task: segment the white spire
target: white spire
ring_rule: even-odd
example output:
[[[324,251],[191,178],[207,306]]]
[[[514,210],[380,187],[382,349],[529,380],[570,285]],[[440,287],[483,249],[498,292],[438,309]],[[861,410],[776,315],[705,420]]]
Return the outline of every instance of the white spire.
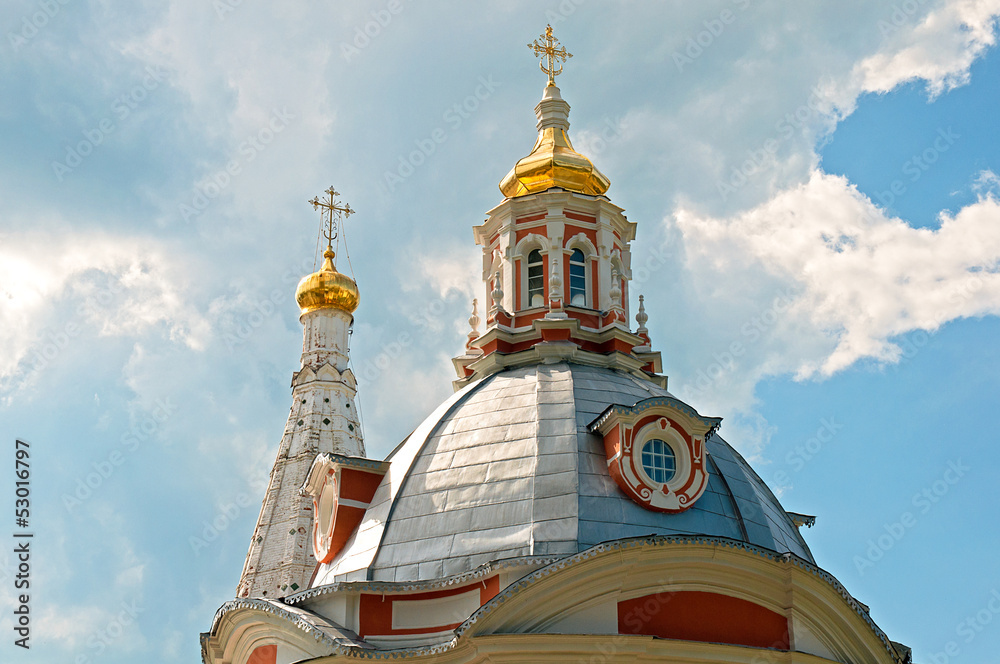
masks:
[[[316,566],[311,544],[313,516],[311,500],[298,494],[317,454],[326,452],[363,458],[365,451],[355,400],[358,385],[349,365],[349,341],[354,309],[358,301],[356,286],[352,280],[336,271],[332,264],[332,250],[328,247],[327,261],[319,271],[303,278],[297,290],[296,299],[301,309],[300,321],[303,326],[303,344],[300,369],[292,377],[292,404],[237,591],[237,597],[281,597],[307,587]]]

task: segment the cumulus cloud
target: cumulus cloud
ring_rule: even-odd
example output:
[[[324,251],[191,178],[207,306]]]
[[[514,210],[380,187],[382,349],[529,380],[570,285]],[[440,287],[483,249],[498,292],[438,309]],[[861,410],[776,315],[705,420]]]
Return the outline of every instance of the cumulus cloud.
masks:
[[[893,4],[877,24],[885,39],[882,49],[856,64],[855,71],[861,90],[868,92],[888,92],[902,83],[918,79],[926,81],[928,91],[933,97],[968,82],[971,63],[996,42],[996,18],[1000,11],[1000,0],[962,0],[947,3],[921,17],[918,13],[923,0]]]
[[[769,372],[790,371],[799,377],[828,376],[865,357],[888,363],[898,360],[902,349],[893,339],[915,330],[933,331],[948,320],[1000,313],[1000,202],[990,193],[952,215],[941,213],[939,229],[913,228],[900,219],[888,217],[844,178],[815,171],[805,184],[780,193],[764,204],[729,219],[705,217],[680,209],[676,216],[688,254],[688,267],[703,279],[762,284],[776,278],[794,293],[788,305],[788,315],[796,324],[775,328],[787,350],[781,364],[769,367]],[[765,310],[772,292],[760,291],[748,294]],[[806,347],[798,340],[804,333],[812,341]]]
[[[16,375],[31,371],[22,364],[32,356],[48,362],[71,346],[76,336],[91,333],[101,336],[137,336],[161,324],[168,340],[196,350],[203,348],[209,335],[208,324],[187,299],[185,291],[185,266],[167,250],[139,239],[95,233],[62,234],[55,241],[50,235],[28,234],[7,237],[0,249],[0,283],[3,289],[0,305],[0,343],[5,349],[0,364],[0,381],[8,382]]]

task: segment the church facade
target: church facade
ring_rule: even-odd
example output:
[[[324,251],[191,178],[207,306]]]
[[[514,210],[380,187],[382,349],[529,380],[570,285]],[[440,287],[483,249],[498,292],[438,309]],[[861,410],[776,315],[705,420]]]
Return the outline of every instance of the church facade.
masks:
[[[821,662],[906,664],[910,651],[889,639],[838,580],[818,567],[799,530],[813,524],[813,517],[786,511],[741,455],[717,434],[721,422],[671,394],[658,351],[652,349],[642,297],[630,298],[631,250],[637,227],[606,195],[611,182],[569,141],[569,105],[554,82],[568,54],[549,30],[533,46],[549,79],[536,112],[538,137],[533,149],[499,182],[503,199],[473,231],[482,251],[483,307],[475,305],[464,350],[455,360],[455,391],[384,459],[367,458],[354,400],[358,387],[348,364],[348,333],[360,297],[354,280],[336,270],[334,248],[328,246],[321,269],[301,280],[296,295],[304,331],[301,369],[292,376],[292,406],[235,597],[219,609],[201,643],[205,664],[280,664],[404,658],[416,662]],[[325,213],[331,241],[337,217],[350,213],[331,188],[326,199],[312,202]]]

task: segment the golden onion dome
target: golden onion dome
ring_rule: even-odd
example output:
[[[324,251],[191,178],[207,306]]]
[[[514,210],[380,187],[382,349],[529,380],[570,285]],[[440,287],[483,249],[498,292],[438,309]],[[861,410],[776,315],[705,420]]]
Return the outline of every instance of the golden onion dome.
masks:
[[[348,276],[337,271],[333,264],[334,252],[329,246],[324,253],[324,262],[320,270],[302,278],[296,290],[296,300],[303,314],[323,308],[333,308],[352,314],[359,306],[359,293],[356,282]]]
[[[568,123],[569,104],[562,99],[557,87],[549,85],[535,110],[538,121],[538,138],[530,154],[518,161],[500,183],[500,190],[506,197],[511,198],[541,192],[553,187],[559,187],[570,191],[591,195],[600,195],[606,192],[610,185],[610,180],[594,166],[590,159],[574,149],[568,136]]]

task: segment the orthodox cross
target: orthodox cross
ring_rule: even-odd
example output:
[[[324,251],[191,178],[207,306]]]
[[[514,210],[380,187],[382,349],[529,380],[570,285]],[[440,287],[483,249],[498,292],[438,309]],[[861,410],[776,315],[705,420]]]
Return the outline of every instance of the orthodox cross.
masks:
[[[309,201],[317,211],[322,207],[321,216],[322,222],[327,226],[322,233],[328,241],[328,249],[332,247],[332,242],[338,237],[338,221],[347,217],[355,212],[348,204],[341,205],[336,199],[340,194],[331,186],[324,193],[328,196],[321,200],[318,196]]]
[[[529,48],[533,50],[536,57],[540,57],[539,68],[548,75],[548,85],[555,86],[554,77],[562,73],[563,69],[563,63],[573,56],[559,42],[553,35],[552,26],[548,25],[544,34],[540,35],[542,43],[537,39],[533,42],[528,44]]]

